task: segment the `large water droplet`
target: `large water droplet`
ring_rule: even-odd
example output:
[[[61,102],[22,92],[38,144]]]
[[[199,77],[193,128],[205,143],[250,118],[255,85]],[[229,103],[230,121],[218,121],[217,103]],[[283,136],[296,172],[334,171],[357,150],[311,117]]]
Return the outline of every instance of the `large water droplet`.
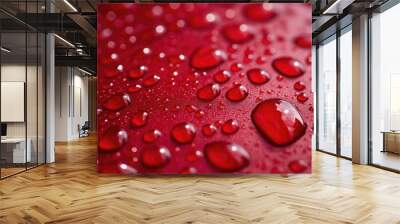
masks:
[[[147,124],[148,114],[147,112],[143,111],[142,111],[134,114],[131,119],[131,125],[136,128],[142,127],[146,125]]]
[[[249,27],[245,24],[231,24],[224,27],[223,26],[222,32],[225,38],[232,43],[236,43],[239,44],[244,43],[254,38],[254,34],[251,31]]]
[[[225,52],[221,50],[210,47],[204,47],[196,50],[193,54],[190,62],[191,66],[197,69],[208,69],[213,68],[219,65],[224,62],[227,58],[227,56]]]
[[[273,9],[273,8],[272,4],[265,3],[263,4],[256,3],[252,4],[249,4],[244,7],[244,12],[245,16],[254,21],[263,22],[269,21],[274,18],[275,18],[277,14]]]
[[[103,106],[105,109],[114,111],[119,110],[123,108],[128,105],[131,101],[130,96],[127,94],[118,94],[109,98],[103,105]]]
[[[228,81],[231,77],[231,72],[227,70],[221,70],[217,72],[216,72],[213,77],[214,81],[218,83],[222,84]]]
[[[120,148],[126,143],[128,139],[128,135],[126,131],[123,129],[116,126],[111,126],[113,127],[108,128],[104,134],[104,135],[100,137],[99,142],[99,149],[102,151],[106,151],[106,152],[110,151],[114,151]]]
[[[183,122],[178,124],[173,127],[170,134],[172,139],[181,144],[185,144],[190,143],[194,140],[196,134],[196,130],[195,126],[191,123],[185,122]]]
[[[250,162],[250,156],[246,149],[236,144],[223,141],[216,141],[205,145],[204,149],[205,157],[211,166],[223,172],[233,172],[238,171],[248,166]]]
[[[228,135],[236,133],[239,129],[239,124],[237,120],[233,119],[230,119],[226,121],[222,124],[222,131],[224,134],[228,134]]]
[[[147,145],[142,149],[141,153],[141,157],[140,157],[142,165],[148,168],[153,169],[164,167],[166,165],[167,165],[170,160],[171,154],[167,147],[161,147],[154,145]]]
[[[143,135],[143,141],[147,143],[152,143],[154,142],[162,136],[162,132],[157,129],[151,129],[153,130],[146,131]]]
[[[147,73],[148,69],[146,66],[143,65],[138,68],[132,70],[128,73],[128,77],[134,79],[138,79],[142,77]]]
[[[307,126],[298,110],[294,106],[288,102],[280,99],[270,99],[262,102],[257,105],[253,110],[251,116],[253,122],[257,129],[264,138],[271,143],[278,146],[283,146],[288,145],[296,141],[303,136],[306,130]]]
[[[231,101],[236,102],[244,100],[248,95],[248,91],[246,87],[245,86],[240,84],[236,84],[230,89],[226,92],[226,98],[230,100]]]
[[[247,76],[250,81],[254,84],[256,85],[260,85],[264,84],[270,80],[270,76],[267,71],[266,71],[262,69],[254,68],[256,69],[252,69],[248,71],[247,72]]]
[[[221,94],[219,93],[221,92],[219,84],[215,83],[211,83],[204,86],[197,91],[197,96],[200,100],[205,101],[211,101]]]
[[[290,78],[294,78],[304,74],[305,70],[304,65],[299,61],[290,57],[281,57],[276,59],[275,59],[272,64],[275,70],[280,73],[280,74]]]

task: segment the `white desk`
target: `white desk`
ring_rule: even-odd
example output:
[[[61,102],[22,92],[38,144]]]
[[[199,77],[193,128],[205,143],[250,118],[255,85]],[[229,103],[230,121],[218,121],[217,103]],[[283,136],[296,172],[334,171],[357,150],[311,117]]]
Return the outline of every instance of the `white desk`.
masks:
[[[30,138],[27,138],[27,142],[26,153],[25,152],[25,138],[4,138],[6,139],[1,139],[2,149],[2,151],[9,150],[9,147],[13,147],[12,150],[12,163],[20,163],[31,162],[31,146],[32,142]],[[4,150],[3,147],[7,147]]]

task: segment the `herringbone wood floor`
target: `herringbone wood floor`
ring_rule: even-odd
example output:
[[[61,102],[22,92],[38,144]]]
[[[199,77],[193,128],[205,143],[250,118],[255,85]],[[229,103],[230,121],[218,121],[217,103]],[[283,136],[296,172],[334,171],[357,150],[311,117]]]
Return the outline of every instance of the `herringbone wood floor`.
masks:
[[[186,223],[344,223],[366,223],[377,224],[400,223],[400,175],[367,166],[352,165],[349,161],[320,153],[314,153],[313,175],[296,175],[284,177],[278,175],[208,176],[179,177],[175,176],[156,176],[138,177],[115,175],[97,175],[95,166],[96,144],[95,138],[91,137],[80,141],[57,145],[57,163],[40,167],[10,178],[0,181],[0,223],[169,223],[173,224]]]

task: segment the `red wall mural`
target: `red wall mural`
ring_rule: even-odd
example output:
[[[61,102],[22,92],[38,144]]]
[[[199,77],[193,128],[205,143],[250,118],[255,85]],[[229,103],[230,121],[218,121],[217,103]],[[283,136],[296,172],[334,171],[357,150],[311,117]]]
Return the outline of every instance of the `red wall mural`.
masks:
[[[311,173],[311,142],[313,126],[313,97],[311,82],[311,5],[307,4],[161,4],[99,4],[98,9],[98,162],[98,172],[105,173],[207,174],[228,173]]]

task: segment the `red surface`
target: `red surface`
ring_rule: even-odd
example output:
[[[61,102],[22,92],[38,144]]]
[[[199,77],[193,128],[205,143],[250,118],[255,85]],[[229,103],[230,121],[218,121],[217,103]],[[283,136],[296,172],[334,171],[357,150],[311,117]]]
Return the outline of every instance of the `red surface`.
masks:
[[[313,111],[311,85],[311,6],[307,4],[131,4],[98,4],[98,132],[99,137],[98,172],[110,173],[207,174],[214,173],[311,173],[311,140],[313,125]]]

